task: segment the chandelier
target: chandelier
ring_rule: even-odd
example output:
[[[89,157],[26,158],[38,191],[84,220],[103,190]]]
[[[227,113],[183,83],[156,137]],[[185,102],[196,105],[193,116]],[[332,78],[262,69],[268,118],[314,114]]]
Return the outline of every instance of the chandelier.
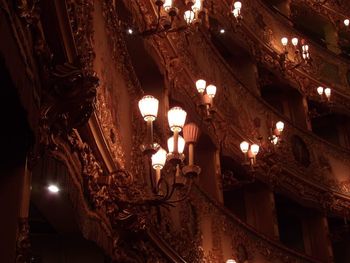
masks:
[[[196,81],[195,85],[198,92],[199,93],[201,102],[199,106],[202,110],[204,117],[207,121],[211,120],[212,116],[215,111],[213,108],[213,100],[216,94],[217,89],[215,85],[211,84],[207,86],[207,82],[202,79],[200,79]]]
[[[242,141],[240,144],[240,149],[244,155],[244,165],[249,165],[252,169],[257,163],[256,157],[261,149],[265,152],[273,152],[275,148],[276,147],[280,145],[282,141],[282,136],[281,136],[285,126],[283,122],[282,121],[278,121],[275,125],[275,127],[271,129],[270,135],[267,137],[268,145],[263,142],[264,137],[259,137],[258,140],[259,140],[259,144],[255,143],[251,144],[250,143],[246,141]]]
[[[151,180],[155,197],[156,202],[161,205],[171,205],[186,199],[191,189],[193,178],[197,177],[201,171],[200,167],[194,164],[194,144],[198,141],[199,129],[196,124],[190,123],[185,125],[187,114],[181,107],[174,107],[169,110],[167,115],[169,127],[172,135],[167,141],[168,153],[157,143],[153,142],[153,122],[157,119],[159,101],[152,96],[148,95],[142,98],[139,102],[139,108],[142,115],[147,124],[147,131],[145,141],[141,148],[145,156],[147,157],[150,164],[155,171],[155,175],[151,174]],[[190,183],[187,191],[181,198],[174,200],[173,196],[176,191],[182,184],[181,176]],[[161,172],[167,163],[172,166],[174,172]],[[184,151],[186,143],[188,146],[188,164],[185,164],[185,158]],[[182,131],[183,137],[180,135]]]
[[[283,37],[282,39],[281,37],[281,43],[283,47],[284,50],[281,56],[281,60],[280,62],[282,66],[283,69],[294,69],[298,67],[302,64],[306,64],[311,60],[309,50],[309,44],[308,46],[303,38],[300,42],[297,37],[293,37],[290,42],[287,37]],[[289,49],[293,49],[294,53],[293,61],[289,60],[288,59],[289,53]]]

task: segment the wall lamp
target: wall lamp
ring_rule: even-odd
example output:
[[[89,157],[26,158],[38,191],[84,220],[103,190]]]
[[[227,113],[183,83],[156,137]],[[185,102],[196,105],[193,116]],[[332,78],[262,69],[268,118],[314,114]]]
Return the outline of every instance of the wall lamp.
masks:
[[[208,86],[206,81],[202,79],[198,79],[195,84],[197,90],[200,95],[201,99],[201,102],[200,107],[204,110],[205,118],[206,120],[210,120],[212,118],[212,114],[216,111],[213,108],[213,100],[216,94],[217,90],[216,86],[211,84],[209,85]]]
[[[324,100],[324,96],[328,102],[330,102],[331,94],[331,89],[329,88],[325,88],[321,86],[320,85],[317,89],[317,92],[321,98],[321,100]]]
[[[234,17],[235,17],[238,22],[241,20],[242,20],[241,10],[242,8],[242,3],[239,1],[234,1],[232,5],[232,13]]]
[[[176,180],[177,175],[179,172],[187,179],[192,179],[200,174],[201,170],[200,167],[194,164],[194,144],[198,141],[199,129],[197,125],[193,123],[187,124],[185,125],[187,113],[180,107],[173,107],[168,112],[168,122],[172,135],[167,141],[168,149],[168,153],[157,143],[153,142],[153,122],[157,119],[159,101],[152,96],[146,94],[139,102],[139,108],[142,116],[147,123],[147,131],[145,141],[141,148],[143,152],[149,159],[151,165],[155,171],[155,178],[151,175],[152,186],[154,181],[156,185],[153,189],[154,195],[155,203],[163,205],[170,205],[173,203],[179,202],[187,198],[189,192],[192,184],[192,180],[190,180],[190,186],[188,191],[182,198],[175,200],[172,199],[174,193],[179,186],[179,184]],[[162,173],[162,170],[167,163],[168,163],[177,169],[172,169],[174,173]],[[186,143],[188,144],[189,156],[189,163],[185,165],[185,158],[184,151]],[[183,132],[183,137],[179,134]]]
[[[293,48],[294,52],[294,59],[295,63],[290,62],[289,60],[289,64],[291,64],[289,69],[293,69],[300,66],[303,63],[308,63],[310,59],[309,47],[303,38],[300,42],[297,37],[293,37],[290,42],[287,37],[283,37],[282,39],[281,37],[281,43],[284,49],[284,51],[281,57],[281,59],[280,63],[281,63],[283,68],[287,68],[288,60],[287,62],[289,52],[288,51],[289,47]]]

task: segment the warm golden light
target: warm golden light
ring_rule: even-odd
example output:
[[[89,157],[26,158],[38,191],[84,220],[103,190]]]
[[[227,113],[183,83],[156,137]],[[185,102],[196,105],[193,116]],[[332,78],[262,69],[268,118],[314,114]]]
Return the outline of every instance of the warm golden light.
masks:
[[[240,143],[240,148],[243,153],[247,153],[249,149],[249,143],[245,141],[244,141]]]
[[[296,38],[292,38],[291,43],[292,41],[293,46],[297,46],[298,44],[298,38],[294,37]]]
[[[186,22],[186,23],[190,25],[194,20],[195,15],[193,11],[189,10],[188,10],[184,12],[184,19]]]
[[[344,25],[347,26],[349,26],[350,24],[350,20],[349,19],[345,19],[344,21]]]
[[[288,38],[287,37],[283,37],[281,40],[281,42],[283,46],[287,46],[288,42]]]
[[[183,153],[185,145],[185,141],[183,137],[179,135],[178,136],[178,143],[177,152],[181,154],[182,153]],[[173,136],[169,138],[167,142],[169,153],[174,153],[174,136]]]
[[[159,101],[155,98],[153,96],[147,95],[146,95],[139,101],[138,105],[141,113],[145,121],[153,121],[155,120],[157,116],[158,110]]]
[[[194,5],[193,3],[192,8],[193,12],[197,12],[201,10],[202,8],[202,0],[195,0]]]
[[[214,98],[216,94],[216,90],[217,90],[216,86],[212,85],[209,85],[206,89],[206,91],[208,95],[210,98]]]
[[[206,81],[202,79],[200,79],[196,81],[196,86],[197,90],[199,93],[203,93],[205,91],[206,87]]]
[[[259,150],[259,145],[255,144],[252,144],[251,147],[251,151],[254,156],[256,156],[258,154]]]
[[[321,96],[323,94],[324,90],[324,88],[320,86],[317,88],[317,93]]]
[[[164,5],[163,6],[165,11],[167,12],[172,8],[173,4],[173,0],[165,0]]]
[[[162,148],[160,147],[158,151],[154,154],[153,153],[151,160],[152,158],[152,167],[155,169],[162,169],[164,166],[165,165],[167,152]]]
[[[325,88],[324,90],[325,96],[326,94],[327,99],[330,99],[331,93],[331,89],[329,88]]]
[[[284,129],[284,123],[281,121],[280,121],[276,123],[276,129],[281,133]]]
[[[186,120],[187,113],[180,107],[172,107],[168,112],[168,121],[171,131],[175,131],[176,130],[180,132],[182,129]]]

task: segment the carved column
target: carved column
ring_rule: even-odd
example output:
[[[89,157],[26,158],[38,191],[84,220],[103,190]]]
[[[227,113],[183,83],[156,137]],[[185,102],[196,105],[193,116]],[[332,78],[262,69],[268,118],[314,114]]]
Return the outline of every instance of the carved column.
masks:
[[[20,208],[19,212],[18,225],[16,245],[16,262],[30,262],[31,254],[31,247],[29,233],[30,235],[29,228],[29,219],[28,221],[29,213],[30,202],[31,180],[31,172],[28,167],[28,161],[26,161],[21,178],[22,183],[20,191]]]

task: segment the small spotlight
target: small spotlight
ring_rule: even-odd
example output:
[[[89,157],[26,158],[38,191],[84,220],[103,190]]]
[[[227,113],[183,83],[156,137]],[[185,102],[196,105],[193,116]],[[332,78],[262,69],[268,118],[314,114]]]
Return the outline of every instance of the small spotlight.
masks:
[[[223,34],[225,33],[225,29],[220,29],[220,33]]]
[[[127,31],[127,33],[131,35],[132,33],[133,35],[133,31],[130,27]]]
[[[54,185],[50,185],[46,188],[52,193],[57,193],[61,190],[57,187],[59,186]]]

